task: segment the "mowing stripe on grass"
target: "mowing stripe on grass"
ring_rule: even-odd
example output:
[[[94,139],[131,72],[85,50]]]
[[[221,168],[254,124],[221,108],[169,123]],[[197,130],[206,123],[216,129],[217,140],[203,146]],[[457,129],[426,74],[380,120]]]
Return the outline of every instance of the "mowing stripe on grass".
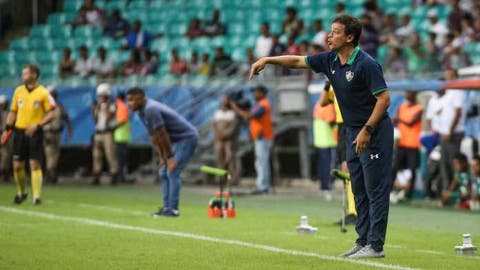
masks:
[[[84,208],[88,208],[109,211],[113,213],[128,214],[138,216],[146,216],[145,212],[126,210],[122,209],[113,207],[93,205],[93,204],[78,203],[64,202],[55,201],[51,200],[47,200],[46,203],[54,203],[69,204],[77,206]],[[417,249],[412,249],[413,252],[440,256],[459,257],[458,255],[452,254],[448,254],[440,251]],[[389,248],[400,249],[407,249],[407,247],[398,245],[390,244],[385,244],[385,247]],[[480,260],[480,256],[461,256],[462,259],[467,259]],[[313,235],[313,237],[321,239],[328,239],[331,237],[319,235]],[[291,232],[283,232],[283,234],[292,235],[296,235],[299,233]],[[349,240],[344,240],[347,242],[352,242]]]
[[[218,238],[195,234],[161,230],[143,227],[112,223],[100,220],[77,217],[71,217],[33,211],[23,210],[11,207],[0,206],[0,211],[53,220],[60,221],[80,223],[82,224],[116,229],[141,232],[149,234],[172,236],[177,237],[211,242],[243,247],[252,248],[278,253],[299,256],[318,258],[324,260],[341,262],[387,269],[410,270],[415,268],[413,268],[397,265],[379,263],[379,262],[356,260],[346,259],[333,256],[308,252],[287,249],[271,246],[259,244],[227,239]]]

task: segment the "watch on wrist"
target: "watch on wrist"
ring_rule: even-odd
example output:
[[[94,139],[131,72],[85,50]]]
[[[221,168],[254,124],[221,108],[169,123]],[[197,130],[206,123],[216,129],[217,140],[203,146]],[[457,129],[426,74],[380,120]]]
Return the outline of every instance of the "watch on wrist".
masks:
[[[367,132],[371,135],[375,132],[375,127],[374,127],[370,125],[365,125],[365,128]]]

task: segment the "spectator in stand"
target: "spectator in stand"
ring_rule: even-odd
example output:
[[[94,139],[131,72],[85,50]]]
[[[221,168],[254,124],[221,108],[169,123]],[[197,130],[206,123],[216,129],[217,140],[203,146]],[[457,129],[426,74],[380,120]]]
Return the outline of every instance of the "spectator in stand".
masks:
[[[282,53],[285,55],[299,55],[300,53],[300,48],[295,42],[296,36],[292,35],[290,36],[289,37],[287,43],[287,47],[285,51]]]
[[[456,207],[463,209],[469,209],[469,202],[471,198],[471,187],[473,178],[468,161],[467,156],[461,153],[459,153],[454,156],[453,163],[455,170],[455,174],[453,179],[449,185],[447,189],[442,192],[442,204],[445,206],[452,205],[456,205]]]
[[[452,32],[446,36],[445,40],[445,44],[441,54],[441,60],[443,64],[444,68],[451,68],[458,69],[464,67],[469,63],[466,55],[461,48],[463,45],[463,41],[460,39],[455,40],[455,36]]]
[[[141,73],[143,75],[153,74],[157,72],[159,59],[158,54],[158,52],[156,51],[145,50],[144,53],[144,62]]]
[[[66,47],[63,51],[63,58],[59,63],[59,67],[58,65],[60,77],[63,78],[69,77],[75,73],[75,65],[76,65],[75,61],[71,56],[71,49]]]
[[[97,52],[98,56],[99,57],[93,60],[93,71],[99,78],[103,79],[110,78],[114,78],[115,76],[115,65],[113,61],[108,59],[107,58],[107,53],[104,47],[103,46],[98,48]]]
[[[416,177],[416,171],[420,163],[420,137],[422,129],[422,122],[423,106],[417,102],[417,96],[416,92],[407,92],[405,95],[405,100],[400,106],[397,112],[397,116],[393,119],[396,124],[400,134],[400,138],[397,143],[397,147],[395,153],[394,164],[393,168],[394,186],[390,196],[391,202],[395,203],[406,198],[411,199],[414,190]]]
[[[480,36],[480,35],[477,36],[478,33],[476,33],[475,28],[475,18],[470,14],[465,14],[467,15],[462,18],[461,25],[462,33],[467,41],[472,42],[478,41]],[[477,21],[480,23],[480,20]]]
[[[185,60],[180,57],[177,49],[172,49],[171,53],[170,70],[170,74],[176,75],[180,75],[187,74],[188,72],[188,68],[186,60]]]
[[[426,43],[426,53],[427,51],[425,69],[427,71],[439,71],[441,67],[441,64],[439,60],[440,52],[440,50],[435,41],[437,36],[435,33],[431,32],[430,31],[428,39]]]
[[[465,11],[461,9],[460,4],[460,0],[455,0],[451,1],[452,10],[448,16],[448,28],[451,29],[455,29],[460,27],[463,19],[468,12]]]
[[[131,30],[126,37],[124,41],[124,43],[122,47],[124,49],[139,49],[144,50],[148,48],[150,41],[152,41],[155,37],[154,35],[147,31],[141,29],[141,22],[137,19],[133,24]]]
[[[298,35],[303,31],[304,25],[303,21],[299,18],[297,16],[297,10],[293,7],[287,7],[286,10],[286,17],[283,22],[282,25],[282,31],[281,33],[286,35],[288,36],[292,36],[292,35],[296,36]]]
[[[335,16],[338,16],[345,13],[345,11],[346,7],[344,3],[340,2],[335,5]]]
[[[373,25],[372,22],[370,15],[364,14],[361,19],[362,27],[362,34],[359,42],[362,49],[375,59],[377,55],[377,51],[379,44],[379,36],[377,31]]]
[[[86,8],[86,17],[89,25],[93,26],[94,27],[102,27],[104,22],[104,11],[95,5],[95,1],[93,0],[85,0],[84,5]]]
[[[210,37],[212,37],[226,34],[226,29],[225,25],[221,23],[220,18],[220,10],[216,8],[213,12],[212,16],[212,20],[206,23],[204,29],[204,34]]]
[[[88,52],[88,48],[84,45],[82,45],[79,50],[79,54],[80,58],[76,61],[74,70],[75,74],[83,78],[85,78],[91,75],[93,71],[93,59],[89,57]]]
[[[87,14],[87,10],[86,6],[81,6],[79,10],[79,13],[77,19],[76,17],[72,23],[73,28],[78,27],[76,26],[87,25],[88,23]]]
[[[194,74],[198,74],[201,67],[201,62],[199,61],[198,54],[196,51],[192,51],[191,54],[190,60],[188,64],[188,68],[191,73]]]
[[[120,72],[121,75],[126,77],[132,75],[137,74],[141,74],[141,73],[143,66],[142,60],[141,58],[141,54],[140,50],[136,49],[135,49],[131,51],[131,52],[129,60],[126,61],[123,65]]]
[[[391,42],[392,37],[395,32],[397,28],[397,17],[395,13],[389,13],[387,16],[383,17],[383,20],[382,27],[380,27],[378,31],[379,35],[378,39],[380,44],[386,44]]]
[[[193,39],[194,39],[203,35],[204,35],[204,32],[201,26],[201,22],[200,19],[196,18],[193,18],[189,24],[187,31],[185,34],[188,38]]]
[[[238,73],[240,75],[244,76],[248,76],[250,69],[251,65],[255,62],[255,57],[252,49],[247,49],[246,52],[246,61],[243,62],[239,64]]]
[[[453,162],[453,157],[460,152],[460,145],[464,136],[466,116],[466,109],[464,106],[464,90],[448,89],[447,90],[442,99],[438,132],[440,133],[441,157],[441,169],[442,185],[443,189],[447,188],[451,183],[453,178],[453,170],[452,166]],[[453,80],[458,78],[457,70],[451,69],[447,69],[444,73],[444,79],[448,81]]]
[[[272,38],[272,47],[270,51],[269,56],[277,56],[282,55],[285,51],[286,49],[286,45],[280,42],[280,36],[278,35],[273,35]]]
[[[402,15],[401,22],[400,26],[396,29],[395,34],[397,41],[403,46],[405,46],[409,39],[414,33],[414,28],[412,22],[411,24],[410,15],[407,13]]]
[[[212,64],[211,71],[211,75],[217,75],[221,74],[226,75],[232,75],[236,73],[236,69],[234,67],[234,63],[231,57],[230,56],[225,54],[223,48],[218,46],[215,50],[215,57]]]
[[[313,44],[321,46],[324,48],[326,48],[326,44],[327,38],[328,33],[323,29],[323,21],[320,19],[318,19],[314,21],[313,26],[315,33],[315,34],[312,41]]]
[[[213,72],[211,72],[212,68],[210,62],[210,55],[207,53],[203,53],[201,59],[200,66],[198,72],[198,74],[203,75],[209,75]]]
[[[364,3],[365,14],[369,15],[372,21],[372,24],[377,30],[382,28],[383,26],[384,15],[380,8],[378,7],[377,2],[376,0],[371,0]]]
[[[264,22],[261,26],[260,28],[262,35],[257,38],[255,49],[255,57],[258,58],[268,56],[272,47],[272,38],[270,35],[270,27],[268,23]]]
[[[311,54],[310,49],[310,44],[308,40],[305,40],[301,41],[299,45],[300,51],[299,55],[309,55]]]
[[[115,39],[122,38],[124,38],[127,34],[129,30],[129,25],[128,21],[123,18],[119,10],[115,9],[112,14],[110,18],[108,19],[104,29],[104,34]]]
[[[385,63],[386,69],[386,73],[394,74],[397,76],[404,76],[406,75],[407,67],[407,60],[403,53],[401,48],[399,47],[391,47]]]
[[[410,44],[408,47],[404,48],[403,52],[407,59],[407,67],[408,73],[413,74],[417,74],[423,71],[425,67],[427,54],[426,48],[422,45],[420,36],[417,34],[412,34]]]
[[[431,25],[429,28],[431,33],[432,32],[436,34],[436,36],[435,45],[440,48],[444,46],[445,37],[448,33],[448,29],[438,18],[438,14],[436,10],[432,9],[427,13],[428,19]]]

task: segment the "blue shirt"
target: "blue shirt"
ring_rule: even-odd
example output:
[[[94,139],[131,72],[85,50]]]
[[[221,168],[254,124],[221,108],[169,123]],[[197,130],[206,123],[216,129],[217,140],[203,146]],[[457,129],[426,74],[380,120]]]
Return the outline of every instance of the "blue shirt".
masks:
[[[154,39],[154,36],[150,33],[146,31],[141,31],[137,33],[133,31],[132,31],[127,34],[127,35],[125,39],[125,43],[128,47],[129,49],[142,48],[147,48],[150,41]],[[141,39],[141,41],[140,42],[137,40]]]
[[[333,86],[336,98],[346,126],[359,127],[365,125],[372,113],[376,102],[375,95],[387,90],[387,86],[384,79],[381,66],[369,55],[358,47],[356,47],[345,64],[341,66],[337,53],[332,51],[328,52],[324,52],[313,56],[307,56],[305,60],[307,64],[314,72],[323,73],[327,76]]]
[[[153,135],[156,130],[161,127],[164,126],[169,135],[171,142],[174,143],[187,139],[198,139],[199,135],[195,127],[191,124],[182,116],[169,107],[152,99],[147,99],[145,106],[140,110],[139,115],[142,121],[146,127],[150,135]]]

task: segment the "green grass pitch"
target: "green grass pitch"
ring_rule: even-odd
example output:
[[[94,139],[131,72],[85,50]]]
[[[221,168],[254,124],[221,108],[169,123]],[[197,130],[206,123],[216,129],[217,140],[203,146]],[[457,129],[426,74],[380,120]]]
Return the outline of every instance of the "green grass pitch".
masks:
[[[480,245],[480,215],[476,213],[439,209],[392,206],[385,250],[386,259],[354,261],[334,257],[353,246],[356,235],[351,225],[346,234],[340,233],[340,228],[332,224],[340,218],[341,201],[324,202],[319,196],[290,194],[254,197],[237,197],[237,218],[228,220],[210,219],[206,216],[207,203],[215,189],[187,187],[182,190],[181,218],[151,219],[149,214],[155,211],[161,200],[160,188],[149,186],[94,187],[69,184],[44,187],[43,202],[42,206],[33,206],[30,199],[20,206],[13,205],[12,200],[14,193],[13,185],[1,184],[0,189],[0,269],[242,269],[480,269],[480,256],[455,256],[453,246],[460,244],[462,233],[471,233],[474,245]],[[300,215],[308,215],[311,225],[318,227],[318,235],[298,235],[295,231]]]

